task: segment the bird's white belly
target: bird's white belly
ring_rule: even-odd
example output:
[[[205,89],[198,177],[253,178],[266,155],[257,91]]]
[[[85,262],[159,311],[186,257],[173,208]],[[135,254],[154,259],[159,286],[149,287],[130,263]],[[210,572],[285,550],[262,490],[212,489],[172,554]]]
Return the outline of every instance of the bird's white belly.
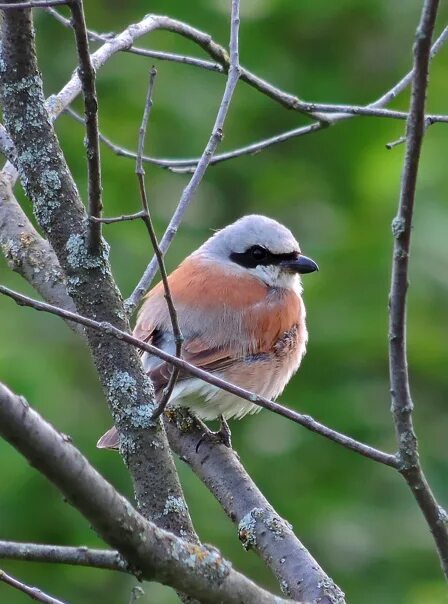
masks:
[[[232,418],[239,419],[247,414],[256,413],[262,408],[257,405],[198,379],[193,378],[180,382],[175,388],[170,403],[174,406],[180,406],[187,407],[202,420],[212,420],[217,418],[222,414],[226,420]]]

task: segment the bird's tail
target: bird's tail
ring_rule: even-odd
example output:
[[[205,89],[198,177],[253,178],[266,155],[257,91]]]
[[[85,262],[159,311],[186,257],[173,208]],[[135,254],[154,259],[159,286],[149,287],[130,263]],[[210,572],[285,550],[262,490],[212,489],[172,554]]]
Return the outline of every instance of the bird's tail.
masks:
[[[118,433],[114,425],[113,427],[106,432],[97,442],[97,448],[106,449],[118,449],[119,441],[118,437]]]

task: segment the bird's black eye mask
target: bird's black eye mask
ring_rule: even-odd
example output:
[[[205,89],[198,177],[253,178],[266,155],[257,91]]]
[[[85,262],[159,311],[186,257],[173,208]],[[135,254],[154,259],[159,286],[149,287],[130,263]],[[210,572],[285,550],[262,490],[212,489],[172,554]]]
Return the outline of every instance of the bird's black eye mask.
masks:
[[[275,254],[259,245],[255,245],[240,253],[234,252],[230,253],[230,259],[234,262],[246,268],[255,268],[260,265],[265,266],[278,265],[286,261],[293,261],[297,259],[299,254],[296,252],[281,254]]]

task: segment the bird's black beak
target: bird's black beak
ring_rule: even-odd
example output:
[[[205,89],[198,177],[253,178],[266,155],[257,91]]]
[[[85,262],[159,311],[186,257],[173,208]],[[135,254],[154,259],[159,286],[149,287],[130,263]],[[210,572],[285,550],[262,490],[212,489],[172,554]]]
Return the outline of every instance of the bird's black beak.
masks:
[[[311,259],[303,255],[299,255],[296,259],[289,260],[285,260],[280,263],[280,266],[284,269],[288,271],[303,274],[314,272],[319,270],[318,265]]]

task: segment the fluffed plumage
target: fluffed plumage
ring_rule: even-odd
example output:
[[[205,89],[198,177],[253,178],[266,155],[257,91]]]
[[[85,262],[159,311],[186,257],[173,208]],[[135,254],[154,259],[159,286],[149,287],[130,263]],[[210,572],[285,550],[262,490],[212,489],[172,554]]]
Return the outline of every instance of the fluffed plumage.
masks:
[[[299,366],[305,351],[308,336],[305,321],[305,311],[299,274],[317,270],[317,264],[301,254],[297,241],[286,227],[264,216],[252,215],[243,218],[216,233],[169,275],[168,281],[184,339],[181,356],[187,361],[232,383],[272,399],[279,395]],[[184,373],[180,374],[169,404],[187,407],[202,419],[209,420],[222,416],[226,419],[237,418],[259,411],[260,407]],[[175,355],[175,342],[162,283],[158,283],[147,295],[140,311],[134,333],[136,337]],[[142,355],[143,365],[159,395],[168,382],[172,366],[145,351]],[[113,428],[100,439],[98,447],[117,447],[117,433]]]

